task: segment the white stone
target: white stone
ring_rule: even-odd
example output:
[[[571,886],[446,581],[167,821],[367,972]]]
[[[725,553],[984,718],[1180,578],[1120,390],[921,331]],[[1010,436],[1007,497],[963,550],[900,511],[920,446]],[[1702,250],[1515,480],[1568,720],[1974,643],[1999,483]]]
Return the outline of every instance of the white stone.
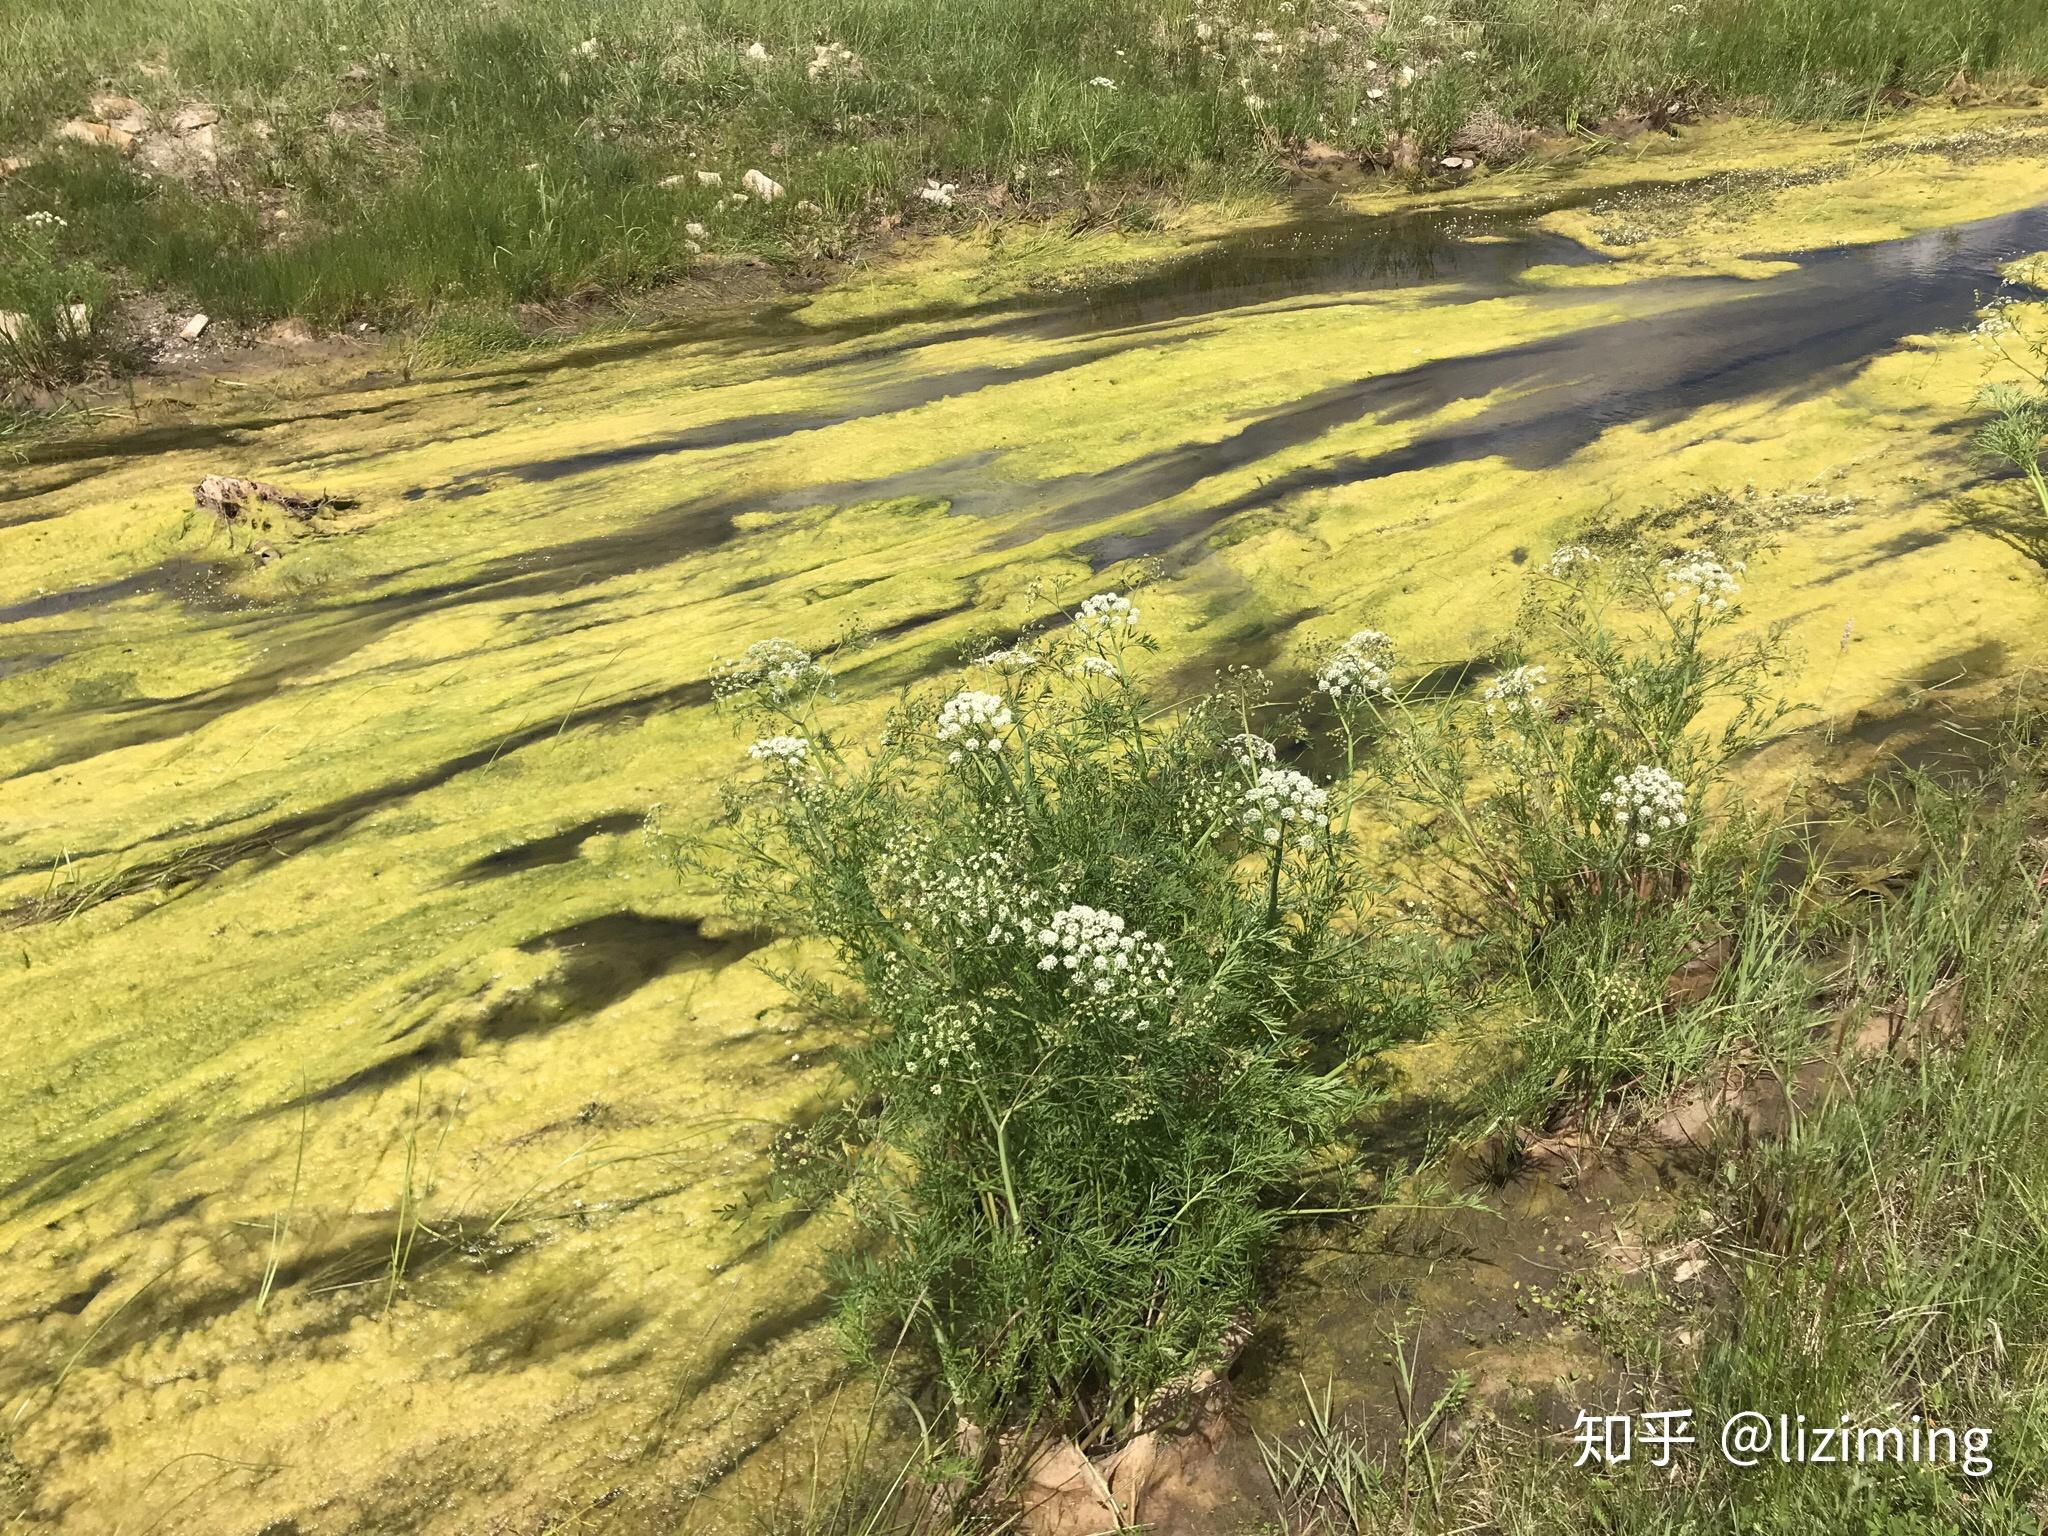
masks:
[[[785,189],[782,185],[758,170],[750,168],[742,178],[742,186],[762,203],[773,203],[785,195]]]

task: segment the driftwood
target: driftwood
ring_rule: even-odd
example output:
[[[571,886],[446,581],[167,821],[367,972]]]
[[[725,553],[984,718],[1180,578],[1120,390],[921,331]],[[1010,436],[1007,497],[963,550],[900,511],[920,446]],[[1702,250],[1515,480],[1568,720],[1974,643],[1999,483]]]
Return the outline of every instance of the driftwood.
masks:
[[[302,520],[310,518],[323,511],[354,506],[353,499],[329,495],[305,496],[268,483],[235,476],[208,475],[193,488],[195,504],[230,521],[241,520],[258,504],[274,507]]]

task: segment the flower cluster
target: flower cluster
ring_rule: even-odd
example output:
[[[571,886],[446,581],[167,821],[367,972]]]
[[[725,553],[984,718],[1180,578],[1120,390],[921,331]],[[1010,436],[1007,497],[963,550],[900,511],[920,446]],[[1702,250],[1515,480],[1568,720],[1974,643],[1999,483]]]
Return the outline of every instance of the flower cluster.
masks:
[[[1019,674],[1037,665],[1039,659],[1035,654],[1018,647],[990,651],[978,658],[976,664],[1007,674]]]
[[[1105,638],[1119,632],[1128,633],[1136,629],[1140,612],[1127,598],[1113,591],[1092,595],[1083,602],[1074,621],[1083,634],[1093,639]]]
[[[1224,751],[1243,765],[1254,768],[1275,763],[1277,759],[1277,749],[1271,741],[1252,733],[1242,733],[1228,738],[1221,744]]]
[[[35,210],[23,216],[22,222],[32,228],[62,229],[67,227],[67,221],[57,214],[48,210]]]
[[[1316,687],[1339,703],[1370,697],[1393,699],[1390,671],[1395,659],[1395,650],[1390,636],[1375,630],[1362,630],[1353,634],[1339,646],[1317,674]]]
[[[963,942],[990,948],[1021,941],[1040,926],[1046,902],[1023,882],[1005,853],[986,849],[963,858],[952,857],[929,867],[919,858],[891,871],[896,889],[891,894],[935,931]]]
[[[938,742],[954,746],[948,755],[948,762],[957,764],[967,756],[978,753],[997,753],[1002,747],[1001,732],[1012,724],[1012,714],[1000,696],[977,690],[962,690],[945,704],[940,713],[936,734]]]
[[[1055,913],[1035,937],[1043,953],[1037,967],[1046,973],[1064,970],[1069,986],[1091,997],[1138,999],[1155,995],[1171,1000],[1176,994],[1172,964],[1163,947],[1141,930],[1126,933],[1124,918],[1114,913],[1075,903]]]
[[[1741,589],[1735,578],[1746,571],[1746,564],[1739,560],[1725,564],[1709,549],[1696,549],[1682,556],[1666,559],[1660,565],[1663,605],[1668,608],[1684,607],[1717,612],[1726,610]]]
[[[916,1028],[898,1032],[903,1048],[897,1066],[903,1077],[931,1079],[930,1092],[936,1096],[944,1091],[940,1079],[953,1070],[972,1067],[977,1057],[977,1042],[986,1032],[986,1021],[982,1009],[972,999],[941,1006],[925,1015]]]
[[[749,759],[767,764],[786,773],[793,774],[809,765],[811,752],[809,740],[800,736],[779,735],[756,740],[746,749]]]
[[[1512,717],[1528,716],[1533,718],[1544,708],[1544,699],[1540,690],[1547,685],[1547,676],[1544,666],[1518,666],[1498,676],[1484,689],[1482,697],[1486,714],[1491,715],[1502,712]]]
[[[1584,544],[1574,544],[1561,547],[1554,551],[1545,564],[1545,569],[1550,576],[1561,579],[1568,579],[1601,563],[1600,556]]]
[[[1122,674],[1112,661],[1098,656],[1082,656],[1069,669],[1072,676],[1083,679],[1100,677],[1111,680],[1121,680]]]
[[[783,705],[829,689],[832,675],[807,652],[786,639],[778,637],[754,643],[739,658],[718,663],[713,669],[711,678],[716,696],[721,700],[755,694],[773,705]]]
[[[1267,767],[1260,769],[1256,782],[1244,791],[1238,806],[1238,823],[1245,836],[1269,846],[1278,846],[1286,839],[1301,848],[1312,848],[1327,825],[1329,793],[1296,770]]]
[[[1652,831],[1667,831],[1687,825],[1686,786],[1662,768],[1641,764],[1627,773],[1614,775],[1611,789],[1600,794],[1601,804],[1610,808],[1614,823],[1627,835],[1632,831],[1632,840],[1637,848],[1648,848],[1652,840]]]
[[[2012,296],[2000,296],[1992,300],[1986,307],[1980,320],[1973,328],[1972,335],[1981,344],[1989,345],[1991,350],[1998,351],[1996,344],[2002,338],[2016,334],[2018,329],[2009,312],[2016,301]]]

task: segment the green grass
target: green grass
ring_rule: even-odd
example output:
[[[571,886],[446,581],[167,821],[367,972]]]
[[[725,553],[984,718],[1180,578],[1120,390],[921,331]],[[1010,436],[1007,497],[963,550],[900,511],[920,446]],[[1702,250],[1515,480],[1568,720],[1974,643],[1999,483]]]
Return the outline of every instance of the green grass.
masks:
[[[1103,6],[1080,0],[628,0],[598,8],[556,0],[465,7],[410,0],[17,0],[0,20],[0,152],[28,152],[36,163],[0,183],[0,221],[47,207],[69,220],[54,253],[82,283],[145,291],[226,319],[405,322],[429,307],[545,305],[667,282],[696,265],[685,226],[703,224],[708,254],[751,253],[795,264],[844,253],[886,218],[937,223],[975,216],[918,200],[925,178],[959,183],[965,203],[1041,209],[1141,193],[1192,194],[1279,181],[1286,147],[1312,137],[1384,161],[1408,138],[1425,159],[1464,139],[1511,154],[1509,123],[1554,128],[1686,102],[1738,104],[1804,117],[1858,116],[1897,93],[1936,89],[1960,70],[1993,82],[2048,75],[2048,10],[2022,0],[1430,0],[1389,0],[1370,15],[1333,1]],[[159,125],[190,101],[219,106],[220,163],[203,175],[142,177],[116,154],[49,138],[105,84],[142,100]],[[789,188],[773,208],[722,200],[756,166]],[[721,171],[723,192],[698,186],[697,169]]]
[[[1674,1224],[1706,1262],[1708,1279],[1691,1291],[1612,1272],[1586,1277],[1583,1318],[1608,1345],[1631,1388],[1620,1410],[1691,1409],[1698,1444],[1658,1472],[1639,1454],[1623,1466],[1577,1468],[1570,1435],[1530,1436],[1483,1417],[1465,1427],[1468,1455],[1438,1501],[1361,1520],[1327,1490],[1353,1490],[1399,1465],[1314,1416],[1314,1425],[1266,1450],[1285,1533],[1593,1530],[1659,1536],[1738,1530],[1768,1536],[2039,1532],[2048,1487],[2048,1150],[2041,1110],[2048,1097],[2048,768],[2037,725],[2010,733],[1987,773],[1944,780],[1899,769],[1879,781],[1862,831],[1897,850],[1886,895],[1868,879],[1807,879],[1781,898],[1799,909],[1753,964],[1779,972],[1779,994],[1803,996],[1812,1030],[1807,1056],[1828,1062],[1826,1087],[1809,1087],[1786,1132],[1721,1158]],[[1743,1411],[1805,1416],[1810,1425],[1988,1430],[1989,1476],[1900,1464],[1729,1466],[1718,1452],[1719,1425]],[[1865,1042],[1845,1057],[1819,1042],[1842,1036]]]

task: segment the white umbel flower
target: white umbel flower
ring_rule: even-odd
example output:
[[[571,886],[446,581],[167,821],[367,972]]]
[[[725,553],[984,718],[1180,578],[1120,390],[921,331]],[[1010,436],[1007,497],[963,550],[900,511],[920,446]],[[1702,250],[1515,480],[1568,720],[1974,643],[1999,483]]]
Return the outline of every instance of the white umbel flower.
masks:
[[[1018,674],[1026,671],[1037,665],[1039,658],[1034,654],[1021,648],[1012,647],[990,651],[978,658],[976,664],[1007,674]]]
[[[932,857],[927,849],[912,847],[883,858],[876,869],[876,886],[887,906],[897,914],[916,918],[924,933],[951,946],[988,950],[1024,940],[1041,927],[1046,902],[1018,873],[1006,853],[987,849],[968,856]]]
[[[1240,796],[1237,819],[1241,831],[1251,840],[1273,848],[1288,842],[1302,849],[1313,847],[1327,827],[1329,792],[1296,770],[1267,767],[1260,769],[1257,780]]]
[[[67,227],[67,221],[57,214],[49,210],[37,210],[22,216],[22,223],[33,228],[63,229]]]
[[[1082,656],[1069,667],[1070,675],[1081,679],[1096,678],[1120,680],[1123,676],[1113,661],[1099,656]]]
[[[1551,576],[1561,579],[1568,579],[1601,563],[1599,555],[1584,544],[1573,544],[1560,547],[1554,551],[1545,564],[1545,569]]]
[[[1547,684],[1547,673],[1541,665],[1516,667],[1500,675],[1485,688],[1482,697],[1487,715],[1503,713],[1511,717],[1533,717],[1541,712],[1544,706],[1544,699],[1540,690]]]
[[[755,740],[746,751],[749,758],[786,772],[793,773],[809,765],[811,753],[809,741],[805,737],[790,735],[779,735]]]
[[[757,693],[772,704],[780,705],[829,688],[832,676],[815,658],[789,640],[778,637],[751,644],[740,658],[718,662],[711,674],[714,691],[721,698]]]
[[[1747,571],[1745,563],[1738,560],[1724,564],[1710,549],[1696,549],[1684,555],[1664,560],[1660,564],[1661,602],[1667,608],[1679,611],[1692,610],[1715,612],[1725,611],[1741,589],[1735,577]]]
[[[983,691],[962,690],[942,707],[936,732],[937,741],[954,747],[947,756],[949,763],[958,763],[970,755],[998,753],[1002,748],[1001,733],[1012,724],[1011,712],[1001,697]]]
[[[1277,759],[1277,749],[1271,741],[1252,733],[1241,733],[1226,739],[1221,745],[1224,751],[1246,765],[1253,767],[1274,764]]]
[[[1686,785],[1662,768],[1641,764],[1625,774],[1614,774],[1611,788],[1599,796],[1618,830],[1639,849],[1650,848],[1656,834],[1687,826]]]
[[[1069,988],[1091,998],[1134,1001],[1156,995],[1171,999],[1176,993],[1172,964],[1163,947],[1141,930],[1127,932],[1124,919],[1115,913],[1076,903],[1054,913],[1036,936],[1041,953],[1037,968],[1045,972],[1064,972]]]
[[[1367,629],[1356,632],[1341,644],[1317,674],[1316,687],[1337,702],[1344,703],[1371,697],[1389,699],[1393,697],[1390,670],[1396,658],[1392,639],[1381,631]]]
[[[931,1094],[941,1094],[945,1078],[961,1071],[971,1072],[977,1061],[979,1039],[988,1032],[987,1017],[978,1003],[968,1000],[935,1008],[914,1025],[899,1031],[899,1070],[904,1077],[929,1081]]]
[[[1092,639],[1100,639],[1136,630],[1140,611],[1125,597],[1112,591],[1093,595],[1083,601],[1074,621],[1083,634]]]

